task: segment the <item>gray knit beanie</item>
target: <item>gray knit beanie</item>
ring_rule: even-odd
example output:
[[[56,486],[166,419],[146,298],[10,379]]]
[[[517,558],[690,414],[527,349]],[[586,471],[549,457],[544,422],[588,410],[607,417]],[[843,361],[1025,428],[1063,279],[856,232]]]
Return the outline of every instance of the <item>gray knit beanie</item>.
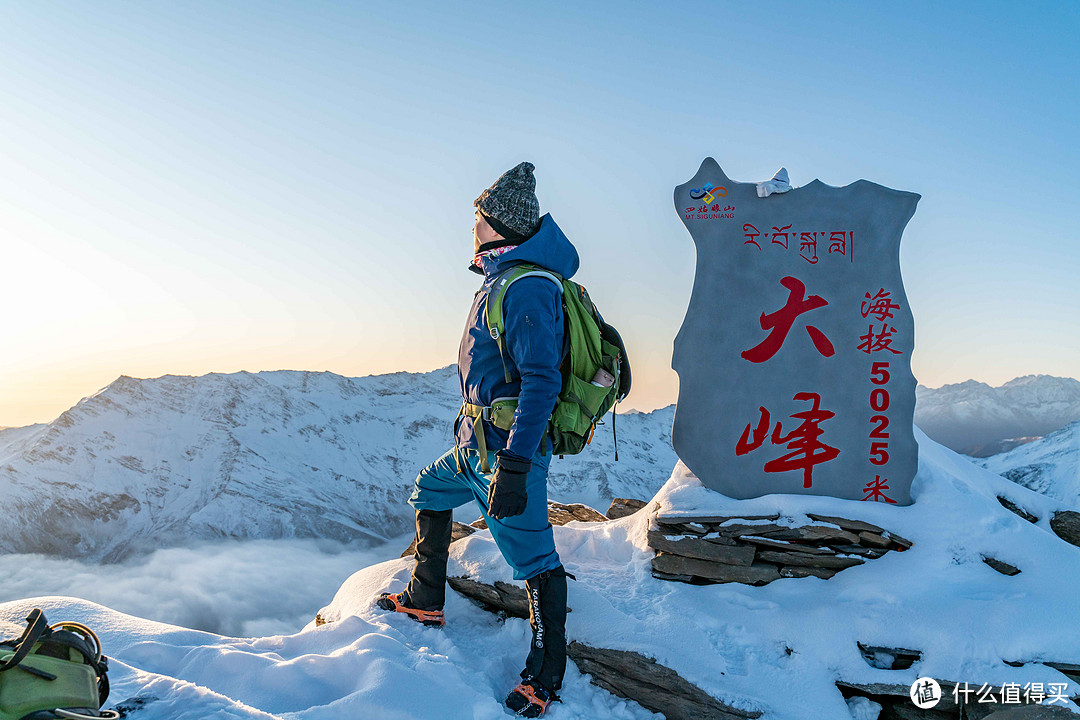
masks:
[[[495,231],[509,239],[530,237],[539,228],[539,202],[535,193],[536,182],[533,175],[534,165],[528,162],[522,162],[499,177],[493,185],[481,193],[474,203]]]

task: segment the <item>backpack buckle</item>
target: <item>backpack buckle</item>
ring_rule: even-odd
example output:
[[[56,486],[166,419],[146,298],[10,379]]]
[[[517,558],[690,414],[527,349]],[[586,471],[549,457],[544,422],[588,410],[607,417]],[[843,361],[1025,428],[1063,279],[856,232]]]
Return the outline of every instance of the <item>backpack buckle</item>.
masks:
[[[494,408],[490,406],[486,406],[481,409],[480,417],[483,421],[492,422],[491,413]]]

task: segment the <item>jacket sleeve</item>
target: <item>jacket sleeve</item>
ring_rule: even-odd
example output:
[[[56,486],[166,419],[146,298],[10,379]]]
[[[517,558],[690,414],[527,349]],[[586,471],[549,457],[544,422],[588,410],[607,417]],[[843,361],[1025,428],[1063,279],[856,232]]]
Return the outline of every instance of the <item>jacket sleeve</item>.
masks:
[[[520,391],[513,425],[508,436],[506,452],[521,459],[531,459],[537,450],[551,414],[557,402],[562,383],[560,368],[563,345],[563,309],[559,290],[549,279],[541,277],[525,277],[514,282],[507,290],[504,299],[504,318],[506,349],[520,375]]]

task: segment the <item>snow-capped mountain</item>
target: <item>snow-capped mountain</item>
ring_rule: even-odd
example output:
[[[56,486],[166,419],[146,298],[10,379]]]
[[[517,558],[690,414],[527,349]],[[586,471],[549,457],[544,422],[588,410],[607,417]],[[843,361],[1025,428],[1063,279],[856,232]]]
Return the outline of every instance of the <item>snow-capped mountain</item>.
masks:
[[[42,553],[107,560],[199,539],[313,537],[349,542],[382,539],[409,531],[414,513],[406,504],[417,471],[451,446],[451,426],[461,402],[454,365],[433,371],[349,378],[326,372],[278,371],[137,379],[123,376],[48,423],[0,430],[0,551]],[[620,462],[614,463],[609,426],[598,429],[593,446],[580,456],[552,461],[550,497],[605,507],[613,496],[651,497],[676,460],[669,437],[674,406],[650,413],[618,416]]]
[[[1080,508],[1080,422],[1075,422],[1042,438],[1004,453],[975,461],[981,466],[1026,487]]]
[[[1044,375],[1030,375],[1016,378],[996,388],[973,380],[934,389],[918,386],[916,395],[915,423],[932,439],[958,452],[976,457],[985,457],[1008,450],[1054,431],[1080,418],[1080,381],[1072,378],[1063,378]]]

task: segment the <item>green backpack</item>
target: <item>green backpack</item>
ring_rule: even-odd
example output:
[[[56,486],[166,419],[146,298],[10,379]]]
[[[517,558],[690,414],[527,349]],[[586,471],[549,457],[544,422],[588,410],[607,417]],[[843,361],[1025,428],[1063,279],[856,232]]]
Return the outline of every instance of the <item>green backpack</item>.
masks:
[[[102,718],[117,719],[120,715],[113,711],[99,711],[110,693],[107,676],[108,660],[101,652],[100,642],[92,630],[79,623],[64,622],[49,626],[41,610],[35,608],[27,618],[28,627],[18,639],[0,642],[0,720],[98,720]]]
[[[502,304],[506,291],[513,282],[524,277],[533,276],[546,277],[557,285],[561,294],[564,313],[564,355],[561,367],[562,387],[550,420],[554,442],[553,453],[562,456],[580,453],[591,441],[596,426],[607,411],[612,410],[612,427],[614,436],[614,406],[628,395],[631,384],[631,371],[624,344],[618,332],[603,320],[584,287],[540,266],[522,263],[507,270],[495,281],[490,293],[486,313],[486,323],[493,339],[497,340],[507,382],[511,381],[505,358]],[[516,399],[493,402],[493,415],[497,415],[500,403],[516,407]],[[501,417],[512,419],[512,411],[508,414],[504,412]],[[616,443],[614,459],[618,460]]]

